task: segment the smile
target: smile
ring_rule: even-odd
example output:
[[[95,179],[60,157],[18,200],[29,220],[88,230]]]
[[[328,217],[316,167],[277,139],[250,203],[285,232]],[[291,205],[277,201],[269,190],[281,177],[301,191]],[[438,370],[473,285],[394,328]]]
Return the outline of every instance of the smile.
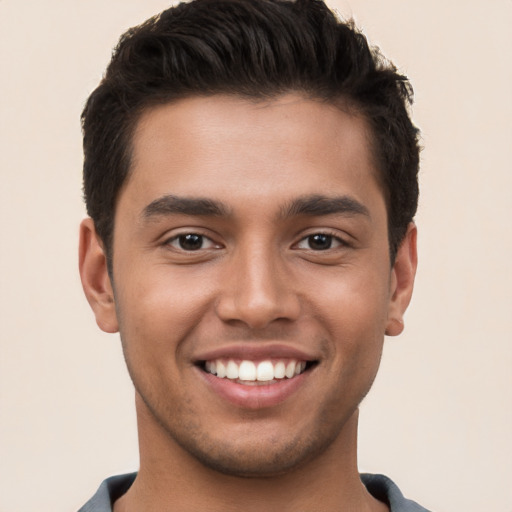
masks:
[[[221,379],[227,379],[241,384],[250,385],[269,384],[276,383],[283,379],[291,379],[303,373],[312,363],[295,359],[281,360],[269,360],[258,361],[246,360],[236,361],[232,359],[217,359],[205,361],[202,365],[203,370]]]

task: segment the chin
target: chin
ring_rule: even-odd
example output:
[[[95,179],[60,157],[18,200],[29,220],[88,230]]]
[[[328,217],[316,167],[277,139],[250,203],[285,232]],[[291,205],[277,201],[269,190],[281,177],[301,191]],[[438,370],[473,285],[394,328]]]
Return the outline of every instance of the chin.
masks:
[[[207,452],[197,448],[189,451],[203,466],[226,475],[243,478],[258,478],[273,477],[285,474],[299,468],[317,454],[319,450],[316,444],[302,447],[290,446],[277,448],[270,446],[266,449],[260,446],[256,448],[224,448],[221,453],[217,450],[211,450]]]
[[[299,469],[317,457],[321,456],[337,437],[337,432],[327,432],[321,428],[314,430],[314,435],[297,433],[292,437],[291,431],[280,437],[267,437],[262,433],[256,430],[245,435],[230,435],[217,440],[208,432],[193,436],[189,430],[186,436],[181,436],[176,432],[168,432],[181,447],[191,455],[202,465],[207,468],[226,475],[243,478],[260,478],[273,477],[290,473]]]

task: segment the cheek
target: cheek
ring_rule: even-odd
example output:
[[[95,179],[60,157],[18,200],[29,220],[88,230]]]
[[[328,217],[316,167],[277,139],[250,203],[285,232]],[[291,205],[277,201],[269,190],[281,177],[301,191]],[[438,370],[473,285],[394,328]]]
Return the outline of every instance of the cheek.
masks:
[[[387,317],[389,286],[385,273],[374,272],[368,267],[358,269],[340,270],[338,274],[324,281],[325,285],[316,295],[315,308],[317,314],[322,316],[328,327],[333,330],[332,334],[335,338],[341,335],[346,343],[360,343],[362,338],[369,342],[373,339],[381,339],[384,332]]]
[[[116,291],[116,303],[121,336],[128,356],[138,361],[151,360],[153,364],[161,364],[163,358],[168,358],[169,354],[176,353],[180,348],[181,340],[185,339],[195,329],[209,302],[205,289],[194,285],[190,280],[170,277],[164,270],[138,279],[136,274],[120,280],[123,284],[122,288]]]
[[[321,322],[327,331],[327,338],[332,340],[332,364],[333,378],[338,381],[338,388],[346,391],[349,387],[357,395],[362,398],[369,388],[379,367],[382,351],[387,314],[388,293],[387,282],[378,274],[362,271],[359,276],[354,272],[353,277],[331,282],[322,295],[322,302],[317,302],[317,322]]]

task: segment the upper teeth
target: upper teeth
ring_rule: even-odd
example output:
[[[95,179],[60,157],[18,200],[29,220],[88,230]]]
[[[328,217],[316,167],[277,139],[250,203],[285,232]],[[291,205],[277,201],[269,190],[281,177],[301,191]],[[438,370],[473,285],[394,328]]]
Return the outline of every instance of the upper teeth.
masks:
[[[303,372],[306,366],[306,362],[294,360],[274,362],[270,360],[265,360],[258,363],[248,360],[243,360],[238,363],[233,360],[222,360],[217,360],[206,361],[205,366],[206,371],[220,378],[226,378],[235,380],[250,381],[270,381],[276,379],[291,378]]]

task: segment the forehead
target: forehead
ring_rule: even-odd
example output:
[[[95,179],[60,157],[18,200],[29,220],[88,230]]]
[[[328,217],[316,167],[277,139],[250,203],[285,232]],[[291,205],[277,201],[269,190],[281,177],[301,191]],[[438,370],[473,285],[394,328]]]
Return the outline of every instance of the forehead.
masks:
[[[143,113],[136,127],[132,142],[132,164],[130,177],[125,188],[131,189],[131,197],[147,203],[164,194],[213,196],[233,201],[237,198],[260,200],[262,204],[269,201],[285,202],[298,194],[328,194],[330,190],[362,196],[368,188],[378,187],[377,176],[370,149],[368,125],[362,117],[333,105],[306,98],[298,94],[288,94],[271,100],[257,101],[231,96],[194,97],[151,108]]]

